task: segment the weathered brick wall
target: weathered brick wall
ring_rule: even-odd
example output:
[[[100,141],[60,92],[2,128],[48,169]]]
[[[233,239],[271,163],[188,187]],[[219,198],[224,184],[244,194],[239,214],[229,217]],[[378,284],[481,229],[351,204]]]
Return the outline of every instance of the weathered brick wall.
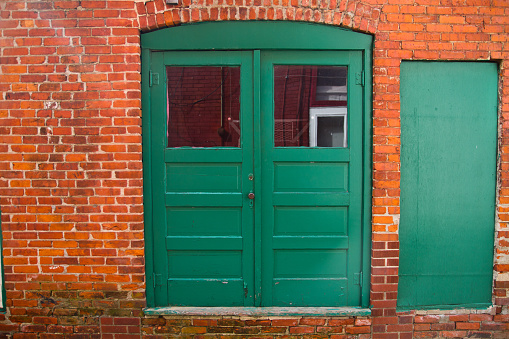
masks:
[[[139,315],[144,302],[144,263],[142,185],[140,85],[140,42],[137,13],[132,1],[2,1],[0,3],[1,51],[0,96],[0,201],[2,212],[3,243],[8,312],[0,330],[28,333],[99,333],[99,315]]]
[[[142,320],[141,330],[143,334],[150,335],[154,338],[162,338],[169,335],[175,335],[181,337],[201,336],[206,337],[224,335],[252,336],[258,338],[271,338],[275,336],[284,336],[288,337],[305,336],[309,338],[330,338],[334,339],[351,338],[367,339],[371,330],[371,320],[364,317],[352,318],[337,317],[333,318],[283,318],[279,317],[269,318],[212,317],[201,318],[191,317],[186,318],[178,317],[148,317]]]
[[[8,313],[1,316],[0,330],[16,338],[124,338],[157,335],[182,337],[220,337],[221,330],[227,336],[255,337],[304,336],[315,338],[329,337],[321,327],[335,327],[339,319],[315,319],[313,324],[291,318],[284,320],[234,320],[232,325],[223,318],[203,319],[181,319],[140,317],[144,301],[144,281],[140,85],[140,31],[147,31],[188,22],[223,20],[292,20],[338,25],[374,34],[373,90],[373,226],[371,294],[372,316],[356,328],[355,318],[329,333],[331,338],[366,337],[351,329],[369,327],[372,338],[466,337],[508,338],[509,328],[509,180],[509,126],[506,121],[509,113],[509,0],[340,0],[217,0],[182,0],[178,6],[165,5],[163,0],[0,1],[0,196]],[[499,183],[496,226],[493,308],[481,314],[469,312],[457,315],[453,312],[427,315],[414,312],[396,314],[398,271],[399,171],[400,167],[399,64],[403,60],[493,60],[500,64]],[[237,332],[247,328],[248,334]]]

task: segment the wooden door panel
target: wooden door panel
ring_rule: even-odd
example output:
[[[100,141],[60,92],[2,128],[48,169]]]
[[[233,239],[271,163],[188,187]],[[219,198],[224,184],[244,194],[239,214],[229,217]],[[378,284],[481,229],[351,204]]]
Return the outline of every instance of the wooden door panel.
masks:
[[[339,206],[329,206],[323,207],[310,206],[294,207],[276,206],[274,209],[274,236],[297,235],[299,236],[342,235],[347,235],[348,217],[348,208]]]
[[[188,163],[180,164],[171,163],[166,165],[167,185],[167,191],[178,192],[241,192],[242,163],[207,163],[205,164],[193,162]]]
[[[326,192],[348,192],[348,163],[306,161],[308,162],[274,162],[274,192],[313,192],[317,193]]]

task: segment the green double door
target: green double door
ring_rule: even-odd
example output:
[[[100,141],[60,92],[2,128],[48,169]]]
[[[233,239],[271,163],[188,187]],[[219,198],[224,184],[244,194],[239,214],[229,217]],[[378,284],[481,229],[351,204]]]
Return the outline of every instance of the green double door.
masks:
[[[152,223],[154,227],[154,284],[155,306],[359,306],[361,302],[361,273],[362,133],[362,54],[358,51],[250,51],[155,52],[151,53],[150,106],[152,205]]]

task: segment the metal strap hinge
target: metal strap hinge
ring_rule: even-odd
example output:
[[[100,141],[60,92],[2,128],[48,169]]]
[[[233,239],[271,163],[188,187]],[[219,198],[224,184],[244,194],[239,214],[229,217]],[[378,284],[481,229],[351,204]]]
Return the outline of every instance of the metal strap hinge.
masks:
[[[149,87],[152,87],[154,85],[159,85],[159,73],[156,73],[150,70],[149,73]]]

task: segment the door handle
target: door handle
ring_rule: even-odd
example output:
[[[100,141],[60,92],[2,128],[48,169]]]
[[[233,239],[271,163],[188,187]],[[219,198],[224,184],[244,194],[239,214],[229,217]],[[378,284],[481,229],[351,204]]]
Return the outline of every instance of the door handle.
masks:
[[[250,199],[249,202],[249,207],[252,208],[253,208],[253,205],[255,204],[253,204],[255,196],[256,195],[252,192],[251,192],[246,196]]]

